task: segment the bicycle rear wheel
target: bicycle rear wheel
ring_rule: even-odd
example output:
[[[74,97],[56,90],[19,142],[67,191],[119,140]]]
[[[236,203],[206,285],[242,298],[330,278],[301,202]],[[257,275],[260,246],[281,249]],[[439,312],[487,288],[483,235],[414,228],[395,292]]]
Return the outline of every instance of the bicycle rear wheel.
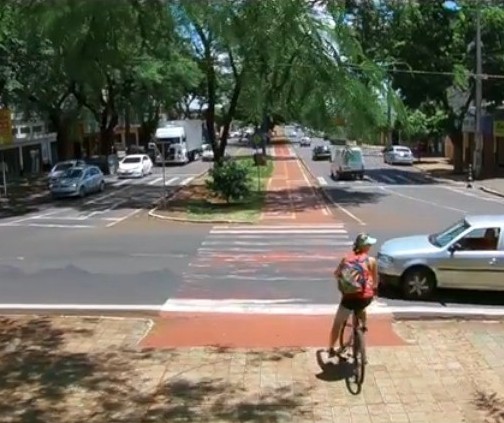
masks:
[[[364,334],[360,328],[354,331],[353,348],[352,354],[353,358],[353,373],[354,383],[361,387],[364,381],[365,376],[366,358],[366,350],[365,345]]]

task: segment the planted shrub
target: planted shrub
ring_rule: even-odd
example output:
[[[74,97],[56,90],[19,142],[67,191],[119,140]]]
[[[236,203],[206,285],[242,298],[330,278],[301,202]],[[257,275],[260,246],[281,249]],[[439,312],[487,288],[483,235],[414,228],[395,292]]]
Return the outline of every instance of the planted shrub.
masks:
[[[250,194],[250,175],[249,168],[235,160],[226,160],[215,166],[209,171],[210,179],[206,182],[209,189],[217,196],[223,199],[228,203],[242,199],[246,197]]]

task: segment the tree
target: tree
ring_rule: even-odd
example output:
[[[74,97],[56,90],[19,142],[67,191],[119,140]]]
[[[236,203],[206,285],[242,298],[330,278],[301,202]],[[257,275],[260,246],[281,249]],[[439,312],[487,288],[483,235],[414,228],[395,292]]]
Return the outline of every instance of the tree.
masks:
[[[354,24],[356,33],[361,34],[361,41],[365,50],[374,60],[387,66],[392,87],[398,91],[409,109],[436,110],[446,118],[439,122],[440,127],[451,137],[455,148],[454,166],[456,171],[462,171],[462,122],[474,97],[474,79],[469,77],[475,70],[475,51],[470,46],[475,37],[475,9],[478,2],[463,0],[458,2],[459,10],[455,11],[445,7],[445,0],[421,1],[416,0],[402,1],[387,0],[378,3],[370,0],[350,3],[349,9],[356,18]],[[485,73],[504,74],[504,64],[500,36],[504,29],[504,10],[497,5],[482,4],[482,37],[485,51],[483,67]],[[491,79],[484,82],[484,98],[497,105],[503,101],[502,79]],[[437,115],[431,111],[431,116]]]

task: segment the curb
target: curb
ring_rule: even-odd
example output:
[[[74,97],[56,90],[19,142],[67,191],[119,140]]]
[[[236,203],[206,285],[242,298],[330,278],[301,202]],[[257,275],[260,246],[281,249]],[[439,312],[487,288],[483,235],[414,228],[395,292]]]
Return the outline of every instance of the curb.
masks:
[[[430,172],[417,166],[418,165],[414,164],[413,167],[423,174],[425,174],[429,175],[432,179],[440,181],[447,183],[451,185],[461,186],[464,185],[464,186],[468,183],[464,181],[457,181],[446,178],[440,177],[435,177],[430,174]]]
[[[178,187],[170,193],[167,197],[163,197],[158,200],[154,203],[155,207],[148,211],[148,216],[152,218],[164,221],[168,221],[181,223],[202,224],[231,224],[254,225],[255,222],[235,220],[225,220],[221,219],[209,220],[202,220],[186,218],[171,216],[164,215],[157,213],[160,204],[164,199],[164,201],[168,200],[173,197],[181,190],[185,187],[185,185]],[[207,169],[196,176],[193,180],[198,179],[205,175],[209,170]]]
[[[504,193],[488,188],[484,186],[479,186],[478,188],[482,191],[489,194],[502,198],[504,198]]]
[[[409,322],[432,321],[479,321],[483,322],[496,321],[504,321],[504,313],[500,314],[496,314],[481,312],[477,312],[473,314],[467,314],[462,312],[452,311],[448,313],[433,312],[417,313],[405,310],[400,312],[391,312],[390,314],[394,322]]]

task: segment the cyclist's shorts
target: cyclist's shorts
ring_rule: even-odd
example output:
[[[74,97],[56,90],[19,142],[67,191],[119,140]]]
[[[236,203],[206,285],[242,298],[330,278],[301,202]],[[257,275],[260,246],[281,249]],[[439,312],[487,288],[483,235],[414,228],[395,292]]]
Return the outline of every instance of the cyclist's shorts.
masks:
[[[352,311],[356,311],[358,312],[363,310],[368,307],[371,303],[373,299],[374,298],[343,298],[340,304],[343,307],[348,310]]]

